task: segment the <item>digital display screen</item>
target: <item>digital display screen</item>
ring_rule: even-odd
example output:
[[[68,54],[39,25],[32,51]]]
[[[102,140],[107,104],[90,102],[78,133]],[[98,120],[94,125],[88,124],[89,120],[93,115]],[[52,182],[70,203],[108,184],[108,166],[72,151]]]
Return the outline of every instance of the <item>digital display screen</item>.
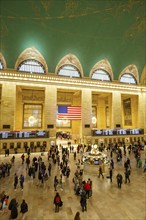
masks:
[[[23,139],[27,138],[25,139],[30,138],[49,138],[49,131],[0,131],[0,139],[21,139],[25,138]]]
[[[110,129],[111,130],[107,129],[103,129],[105,130],[92,130],[92,136],[112,136],[116,135],[114,136],[119,135],[135,135],[144,134],[144,129],[112,129],[114,130]]]

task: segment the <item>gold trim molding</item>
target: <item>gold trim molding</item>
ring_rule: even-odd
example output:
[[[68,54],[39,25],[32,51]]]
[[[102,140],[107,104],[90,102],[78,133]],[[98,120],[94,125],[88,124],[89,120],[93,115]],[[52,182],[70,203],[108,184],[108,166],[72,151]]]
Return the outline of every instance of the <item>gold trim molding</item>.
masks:
[[[80,72],[82,78],[84,76],[82,66],[80,62],[76,56],[70,53],[71,54],[68,54],[61,59],[57,65],[55,71],[56,76],[58,72],[58,71],[62,66],[67,65],[72,65],[76,67]]]
[[[17,67],[24,61],[29,59],[33,59],[39,61],[44,67],[47,74],[48,70],[47,64],[45,60],[39,51],[33,47],[32,48],[28,48],[23,51],[19,56],[17,60],[15,66],[16,71],[17,69]]]
[[[110,76],[112,81],[113,81],[113,73],[112,68],[108,60],[106,59],[104,59],[100,61],[95,64],[92,68],[90,72],[89,76],[91,79],[92,74],[95,70],[100,69],[104,70],[109,73]]]

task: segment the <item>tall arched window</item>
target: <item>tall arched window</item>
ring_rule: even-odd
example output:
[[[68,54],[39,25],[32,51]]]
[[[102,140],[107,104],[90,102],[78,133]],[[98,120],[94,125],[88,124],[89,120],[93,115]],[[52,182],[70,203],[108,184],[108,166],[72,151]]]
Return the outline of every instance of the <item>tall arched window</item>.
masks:
[[[107,71],[100,69],[96,69],[98,70],[95,70],[92,74],[91,78],[94,79],[104,81],[111,81],[110,75],[107,73],[109,72],[105,72]]]
[[[120,82],[130,84],[137,84],[136,80],[133,75],[132,75],[129,73],[125,73],[121,76],[120,81]]]
[[[18,68],[16,69],[19,71],[21,71],[33,73],[45,73],[45,69],[44,66],[38,61],[29,59],[27,60],[26,60],[19,64]]]
[[[63,65],[65,66],[61,66],[61,67],[58,71],[58,75],[63,76],[71,77],[75,77],[80,78],[81,76],[80,72],[75,66],[71,65]]]
[[[0,69],[4,69],[4,65],[2,61],[0,59]]]

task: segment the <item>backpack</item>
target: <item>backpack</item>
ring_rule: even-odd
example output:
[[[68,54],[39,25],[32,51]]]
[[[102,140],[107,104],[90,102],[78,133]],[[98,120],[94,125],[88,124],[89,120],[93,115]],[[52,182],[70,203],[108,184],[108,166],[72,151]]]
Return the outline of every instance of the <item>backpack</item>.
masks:
[[[24,181],[24,176],[21,176],[20,181],[21,182],[23,183]]]
[[[55,200],[56,203],[60,203],[60,197],[58,195]]]

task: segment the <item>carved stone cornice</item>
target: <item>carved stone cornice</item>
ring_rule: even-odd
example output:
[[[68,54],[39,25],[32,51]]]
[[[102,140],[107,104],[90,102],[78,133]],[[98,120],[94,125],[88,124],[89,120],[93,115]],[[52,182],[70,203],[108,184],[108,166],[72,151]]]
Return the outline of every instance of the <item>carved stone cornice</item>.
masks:
[[[44,91],[40,91],[30,90],[22,90],[22,101],[36,101],[40,102],[44,101],[45,98]]]
[[[94,71],[100,69],[104,70],[109,73],[111,79],[113,82],[113,73],[112,68],[108,60],[106,59],[104,59],[100,61],[95,64],[92,68],[90,72],[89,77],[91,78],[92,75]]]
[[[70,53],[71,54],[68,54],[61,59],[57,65],[55,71],[56,76],[58,72],[58,71],[62,66],[66,65],[70,65],[75,66],[80,72],[82,78],[84,76],[82,67],[80,62],[76,56]]]
[[[45,60],[41,54],[37,49],[33,48],[28,48],[24,50],[19,56],[17,60],[15,66],[16,71],[18,67],[23,61],[30,59],[39,61],[44,67],[45,69],[46,74],[48,71],[48,69],[47,64]]]
[[[142,85],[146,85],[146,66],[144,66],[144,69],[143,69],[140,81]]]
[[[137,82],[138,85],[139,81],[139,76],[137,68],[134,64],[132,64],[130,65],[123,69],[124,70],[120,73],[119,78],[119,82],[121,77],[121,76],[126,73],[131,73],[129,74],[133,75]]]
[[[8,68],[7,67],[5,59],[0,51],[0,61],[1,59],[3,66],[4,64],[4,69]]]

